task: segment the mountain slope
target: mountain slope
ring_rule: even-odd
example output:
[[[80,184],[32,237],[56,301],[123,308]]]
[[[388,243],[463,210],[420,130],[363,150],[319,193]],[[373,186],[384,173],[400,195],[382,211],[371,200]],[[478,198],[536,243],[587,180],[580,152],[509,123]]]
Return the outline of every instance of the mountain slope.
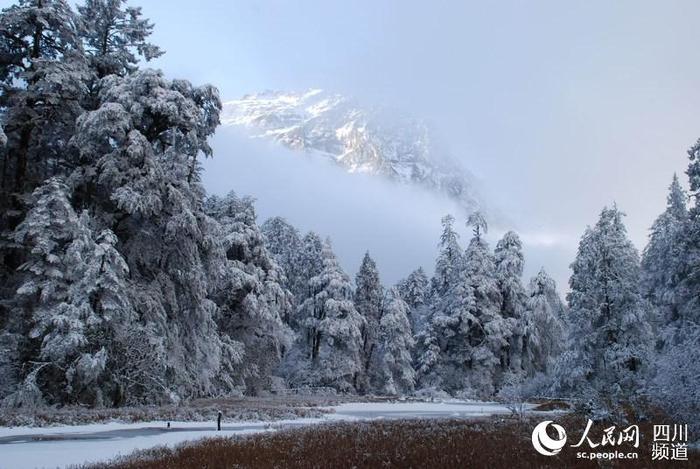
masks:
[[[428,127],[421,121],[396,114],[378,107],[367,108],[346,97],[315,89],[301,93],[263,92],[225,103],[221,119],[223,125],[244,127],[255,137],[270,138],[293,150],[317,153],[328,157],[351,173],[364,173],[382,176],[400,183],[417,185],[448,196],[469,212],[484,206],[476,190],[473,176],[454,162],[434,144]]]

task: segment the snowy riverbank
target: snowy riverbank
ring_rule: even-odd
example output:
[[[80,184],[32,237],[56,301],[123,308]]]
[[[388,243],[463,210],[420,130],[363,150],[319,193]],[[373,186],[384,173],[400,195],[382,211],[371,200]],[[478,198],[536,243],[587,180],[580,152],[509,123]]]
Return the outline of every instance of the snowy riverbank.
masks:
[[[236,436],[333,421],[349,421],[379,419],[420,418],[473,418],[512,414],[511,410],[500,403],[452,401],[448,402],[408,402],[346,403],[326,408],[330,412],[320,417],[270,421],[225,422],[220,432],[216,431],[216,422],[170,422],[170,429],[165,421],[130,423],[115,422],[72,426],[56,426],[44,428],[28,427],[0,427],[0,469],[47,468],[65,467],[74,464],[103,461],[141,449],[162,445],[173,445],[209,437]],[[527,405],[525,409],[531,411],[533,406]]]

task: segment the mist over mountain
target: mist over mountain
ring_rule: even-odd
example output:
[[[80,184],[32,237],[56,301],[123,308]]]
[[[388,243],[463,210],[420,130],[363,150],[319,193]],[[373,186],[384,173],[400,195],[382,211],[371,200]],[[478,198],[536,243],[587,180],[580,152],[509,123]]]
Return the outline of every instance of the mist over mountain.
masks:
[[[440,145],[427,123],[394,110],[375,105],[364,105],[351,98],[317,89],[313,89],[301,93],[269,91],[247,95],[240,99],[225,102],[221,118],[223,125],[244,128],[251,136],[273,140],[292,150],[325,157],[350,173],[375,175],[403,184],[417,186],[448,197],[467,213],[477,210],[493,212],[479,190],[476,178],[453,159]]]
[[[353,98],[316,89],[299,93],[267,91],[224,102],[221,117],[222,124],[213,141],[215,158],[205,160],[203,177],[206,189],[222,195],[231,190],[256,197],[260,220],[281,215],[303,230],[313,230],[332,237],[341,262],[351,273],[357,269],[364,250],[368,249],[378,258],[380,270],[389,282],[395,282],[419,265],[432,271],[442,215],[453,213],[465,240],[470,238],[463,221],[477,209],[485,214],[491,229],[488,237],[493,244],[508,230],[515,229],[521,236],[528,253],[525,270],[528,277],[546,265],[559,285],[566,289],[569,273],[568,264],[575,251],[575,237],[565,238],[515,211],[502,210],[497,185],[474,176],[464,165],[464,156],[457,161],[441,143],[445,137],[424,120],[387,106],[363,103]]]
[[[311,230],[331,238],[339,260],[347,272],[356,273],[365,251],[369,250],[375,259],[383,280],[392,285],[421,265],[428,273],[433,271],[441,229],[440,220],[446,213],[456,216],[455,228],[461,236],[462,242],[467,244],[472,232],[467,229],[465,207],[447,195],[416,184],[403,184],[367,173],[351,173],[320,152],[300,153],[267,138],[252,138],[249,129],[241,126],[220,126],[212,140],[214,157],[203,160],[203,182],[208,192],[222,196],[234,189],[237,194],[254,196],[259,223],[273,216],[282,216],[303,232]],[[490,229],[487,238],[493,246],[507,230],[518,228],[526,253],[525,278],[534,275],[545,266],[564,291],[568,283],[568,265],[575,252],[575,242],[549,235],[543,227],[517,227],[511,224],[490,221]]]

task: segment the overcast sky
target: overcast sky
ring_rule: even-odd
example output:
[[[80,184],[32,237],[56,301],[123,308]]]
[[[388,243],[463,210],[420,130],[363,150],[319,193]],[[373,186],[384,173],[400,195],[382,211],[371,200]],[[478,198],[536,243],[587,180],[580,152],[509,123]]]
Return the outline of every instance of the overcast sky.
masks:
[[[351,95],[369,104],[385,103],[429,120],[453,155],[485,182],[493,199],[533,238],[554,240],[571,253],[585,226],[594,223],[601,207],[614,201],[628,214],[626,221],[634,242],[642,248],[649,225],[665,204],[665,192],[674,171],[682,173],[686,165],[685,151],[700,134],[698,115],[700,100],[698,45],[700,41],[700,1],[473,2],[461,1],[287,1],[141,0],[145,15],[157,23],[153,40],[168,52],[155,63],[170,76],[217,84],[225,100],[264,89],[299,90],[316,87]],[[243,164],[246,156],[225,149],[214,157]],[[204,178],[210,186],[224,187],[228,175]],[[558,259],[552,269],[562,272],[572,259]],[[266,199],[251,186],[251,195]],[[280,202],[279,211],[289,210]]]

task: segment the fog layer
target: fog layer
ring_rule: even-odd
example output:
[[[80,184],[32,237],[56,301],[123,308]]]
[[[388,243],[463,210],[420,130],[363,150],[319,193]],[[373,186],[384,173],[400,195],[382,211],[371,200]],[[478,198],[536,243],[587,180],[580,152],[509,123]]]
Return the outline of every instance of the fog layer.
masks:
[[[462,242],[465,248],[471,234],[464,225],[465,217],[463,211],[448,199],[421,189],[397,184],[375,176],[347,173],[330,161],[320,156],[290,151],[276,143],[248,137],[243,131],[233,128],[219,128],[213,142],[215,157],[204,161],[203,181],[209,192],[221,195],[234,189],[238,194],[254,196],[260,223],[271,216],[282,216],[303,232],[313,230],[331,238],[342,265],[353,277],[365,251],[369,251],[377,262],[385,284],[392,284],[420,266],[432,273],[441,229],[440,219],[447,213],[455,215]],[[566,283],[567,265],[573,257],[572,239],[553,234],[543,226],[532,229],[514,224],[510,226],[493,226],[489,238],[492,246],[507,229],[517,228],[523,240],[526,252],[526,277],[531,275],[544,266],[561,283]]]

